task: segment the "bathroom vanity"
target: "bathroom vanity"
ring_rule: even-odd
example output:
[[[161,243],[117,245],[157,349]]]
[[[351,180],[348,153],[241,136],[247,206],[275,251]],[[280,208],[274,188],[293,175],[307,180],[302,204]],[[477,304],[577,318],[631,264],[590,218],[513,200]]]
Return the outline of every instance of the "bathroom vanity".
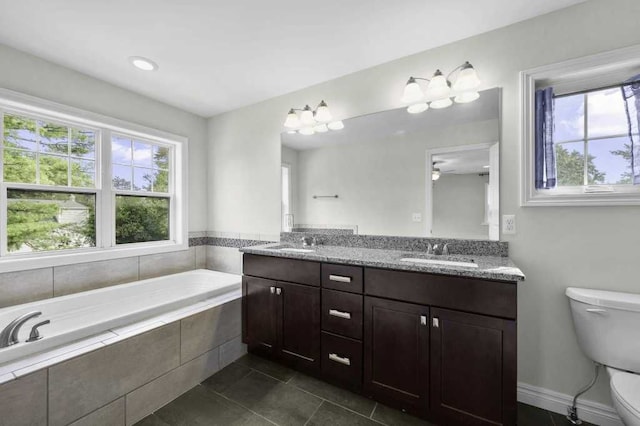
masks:
[[[443,257],[425,255],[421,252],[353,247],[321,246],[308,250],[280,244],[244,248],[243,305],[243,339],[251,352],[268,358],[442,425],[516,425],[516,358],[517,282],[524,279],[522,272],[505,256],[444,256],[454,264],[424,263],[416,259],[440,261]],[[457,267],[457,260],[475,263],[475,267]]]

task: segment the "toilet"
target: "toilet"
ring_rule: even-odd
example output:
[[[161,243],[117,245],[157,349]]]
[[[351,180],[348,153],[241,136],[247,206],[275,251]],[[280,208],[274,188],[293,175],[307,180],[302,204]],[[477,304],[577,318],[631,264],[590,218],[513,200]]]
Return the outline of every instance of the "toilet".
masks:
[[[610,379],[611,396],[616,410],[626,426],[640,426],[640,294],[636,294],[577,288],[567,288],[566,294],[569,299],[575,329],[580,347],[588,358],[605,366]]]

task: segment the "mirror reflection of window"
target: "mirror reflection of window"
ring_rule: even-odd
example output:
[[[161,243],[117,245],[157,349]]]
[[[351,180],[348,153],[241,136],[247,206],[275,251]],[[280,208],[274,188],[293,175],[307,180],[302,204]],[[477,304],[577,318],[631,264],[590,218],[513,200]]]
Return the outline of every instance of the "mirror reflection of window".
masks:
[[[290,232],[293,226],[293,216],[291,212],[291,167],[287,164],[282,164],[281,168],[282,198],[281,208],[282,222],[282,229],[286,232]]]

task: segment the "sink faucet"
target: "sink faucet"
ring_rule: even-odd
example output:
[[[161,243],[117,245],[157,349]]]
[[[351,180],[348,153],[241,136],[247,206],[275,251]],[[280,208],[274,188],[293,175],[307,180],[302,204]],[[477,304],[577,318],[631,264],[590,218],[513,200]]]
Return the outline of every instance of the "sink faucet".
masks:
[[[442,247],[441,249],[439,244],[434,244],[432,248],[430,244],[427,252],[428,254],[441,255],[449,255],[448,243],[445,243]]]
[[[20,316],[8,324],[0,333],[0,348],[4,348],[19,343],[18,336],[19,331],[23,324],[29,320],[42,314],[41,312],[30,312]]]
[[[314,247],[317,245],[317,241],[316,237],[306,236],[305,236],[301,238],[301,240],[303,247],[310,247],[308,246]]]

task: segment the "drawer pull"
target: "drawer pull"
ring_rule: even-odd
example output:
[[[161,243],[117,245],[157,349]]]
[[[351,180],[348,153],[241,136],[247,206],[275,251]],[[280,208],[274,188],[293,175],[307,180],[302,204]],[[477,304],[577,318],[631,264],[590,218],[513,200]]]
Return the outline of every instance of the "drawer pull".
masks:
[[[346,357],[341,357],[334,353],[330,353],[328,356],[329,359],[335,362],[345,365],[350,366],[351,364],[350,359]]]
[[[353,280],[352,279],[351,277],[336,275],[330,274],[329,276],[329,280],[332,281],[340,282],[345,283],[349,283]]]
[[[334,309],[329,309],[329,315],[345,319],[351,319],[351,313],[339,311]]]

